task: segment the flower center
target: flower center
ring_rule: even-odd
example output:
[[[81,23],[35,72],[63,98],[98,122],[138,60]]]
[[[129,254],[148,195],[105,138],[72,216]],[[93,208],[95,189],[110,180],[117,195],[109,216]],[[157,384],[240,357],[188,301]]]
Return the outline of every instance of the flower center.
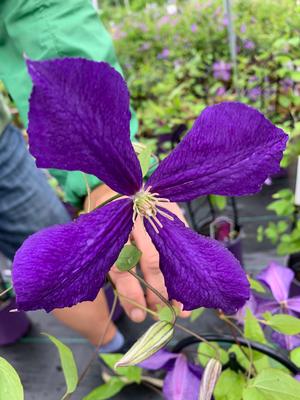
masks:
[[[173,217],[166,212],[161,209],[160,203],[166,203],[170,201],[165,198],[160,198],[158,193],[150,193],[151,187],[150,185],[146,190],[143,189],[136,193],[133,198],[133,223],[138,215],[142,218],[146,218],[149,221],[156,233],[160,233],[158,228],[162,228],[163,226],[159,219],[158,220],[157,214],[160,214],[168,219],[174,221]]]

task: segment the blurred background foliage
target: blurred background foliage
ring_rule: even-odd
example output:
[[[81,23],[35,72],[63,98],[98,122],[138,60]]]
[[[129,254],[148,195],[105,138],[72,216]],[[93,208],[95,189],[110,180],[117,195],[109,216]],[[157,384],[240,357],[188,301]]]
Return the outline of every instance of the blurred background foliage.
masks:
[[[163,1],[151,2],[137,0],[129,2],[111,1],[101,2],[100,15],[113,37],[119,58],[124,69],[134,106],[138,113],[140,124],[140,136],[145,138],[173,131],[181,124],[185,124],[189,127],[205,106],[226,100],[239,100],[257,107],[275,123],[284,125],[285,129],[292,131],[299,117],[300,105],[300,9],[295,0],[237,0],[233,2],[234,22],[237,39],[238,76],[234,85],[232,65],[230,59],[227,28],[228,19],[225,13],[222,0],[180,1],[171,4]]]

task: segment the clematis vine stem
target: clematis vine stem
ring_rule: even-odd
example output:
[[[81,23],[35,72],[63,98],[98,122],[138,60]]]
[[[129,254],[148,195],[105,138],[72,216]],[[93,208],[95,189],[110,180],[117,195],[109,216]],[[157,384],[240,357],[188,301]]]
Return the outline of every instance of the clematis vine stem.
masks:
[[[11,286],[9,287],[0,293],[0,297],[2,297],[3,296],[11,290],[12,290],[13,287]]]
[[[172,320],[171,322],[174,327],[176,320],[177,316],[175,311],[173,307],[170,303],[165,297],[161,295],[161,293],[152,286],[141,277],[133,271],[129,269],[128,273],[129,273],[132,275],[138,280],[146,287],[151,291],[168,307],[172,313]]]
[[[177,322],[176,323],[175,321],[174,326],[183,331],[193,336],[197,339],[202,342],[204,342],[215,351],[216,357],[216,358],[219,362],[221,358],[220,352],[217,346],[208,341],[203,337],[190,330]],[[118,293],[116,289],[114,291],[116,295],[117,296],[124,299],[130,303],[137,306],[138,307],[154,317],[156,318],[160,317],[158,313],[142,305],[126,296],[119,293]],[[202,354],[208,356],[207,354],[198,352],[197,350],[197,354]]]
[[[105,201],[95,208],[95,210],[103,207],[109,203],[119,198],[123,197],[123,195],[121,194],[117,194],[113,196],[112,197]]]

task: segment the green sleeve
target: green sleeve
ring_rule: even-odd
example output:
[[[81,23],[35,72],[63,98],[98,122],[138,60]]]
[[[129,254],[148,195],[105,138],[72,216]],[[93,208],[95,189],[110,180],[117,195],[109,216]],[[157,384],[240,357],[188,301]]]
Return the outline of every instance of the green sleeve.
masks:
[[[117,60],[110,35],[104,27],[89,0],[0,0],[0,59],[6,61],[0,63],[0,77],[16,103],[25,126],[27,126],[28,100],[31,90],[31,81],[27,72],[23,54],[34,60],[68,57],[83,57],[89,59],[108,62],[117,70],[122,73],[121,68]],[[67,200],[77,206],[81,205],[86,192],[85,184],[81,173],[76,171],[72,172],[60,171],[55,174],[63,185]],[[134,112],[132,112],[131,127],[131,136],[133,137],[138,127],[137,120]],[[93,176],[88,178],[93,188],[99,184],[99,180]]]

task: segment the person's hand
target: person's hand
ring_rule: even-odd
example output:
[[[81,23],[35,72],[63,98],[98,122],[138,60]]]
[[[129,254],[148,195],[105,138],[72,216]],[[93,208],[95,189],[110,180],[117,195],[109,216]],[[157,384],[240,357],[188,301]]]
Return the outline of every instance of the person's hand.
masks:
[[[120,295],[120,300],[125,311],[131,320],[136,322],[140,322],[144,320],[147,313],[133,303],[137,303],[143,307],[156,311],[158,305],[164,305],[158,297],[154,293],[149,290],[146,291],[146,296],[144,296],[144,292],[138,280],[133,276],[126,272],[120,272],[115,265],[110,271],[110,276],[115,285],[117,290]],[[168,298],[167,291],[164,283],[164,279],[159,267],[159,255],[154,246],[142,223],[141,219],[138,217],[130,238],[142,252],[140,263],[144,278],[147,282],[156,289],[166,298]],[[105,201],[117,194],[104,184],[94,189],[91,194],[90,205],[91,210]],[[185,224],[186,222],[180,209],[176,203],[167,203],[163,205],[180,218]],[[182,310],[182,305],[176,301],[172,301],[174,306]],[[191,312],[184,311],[179,314],[184,317],[189,316]],[[88,207],[88,199],[85,200],[85,211]],[[132,302],[125,299],[129,298]]]

